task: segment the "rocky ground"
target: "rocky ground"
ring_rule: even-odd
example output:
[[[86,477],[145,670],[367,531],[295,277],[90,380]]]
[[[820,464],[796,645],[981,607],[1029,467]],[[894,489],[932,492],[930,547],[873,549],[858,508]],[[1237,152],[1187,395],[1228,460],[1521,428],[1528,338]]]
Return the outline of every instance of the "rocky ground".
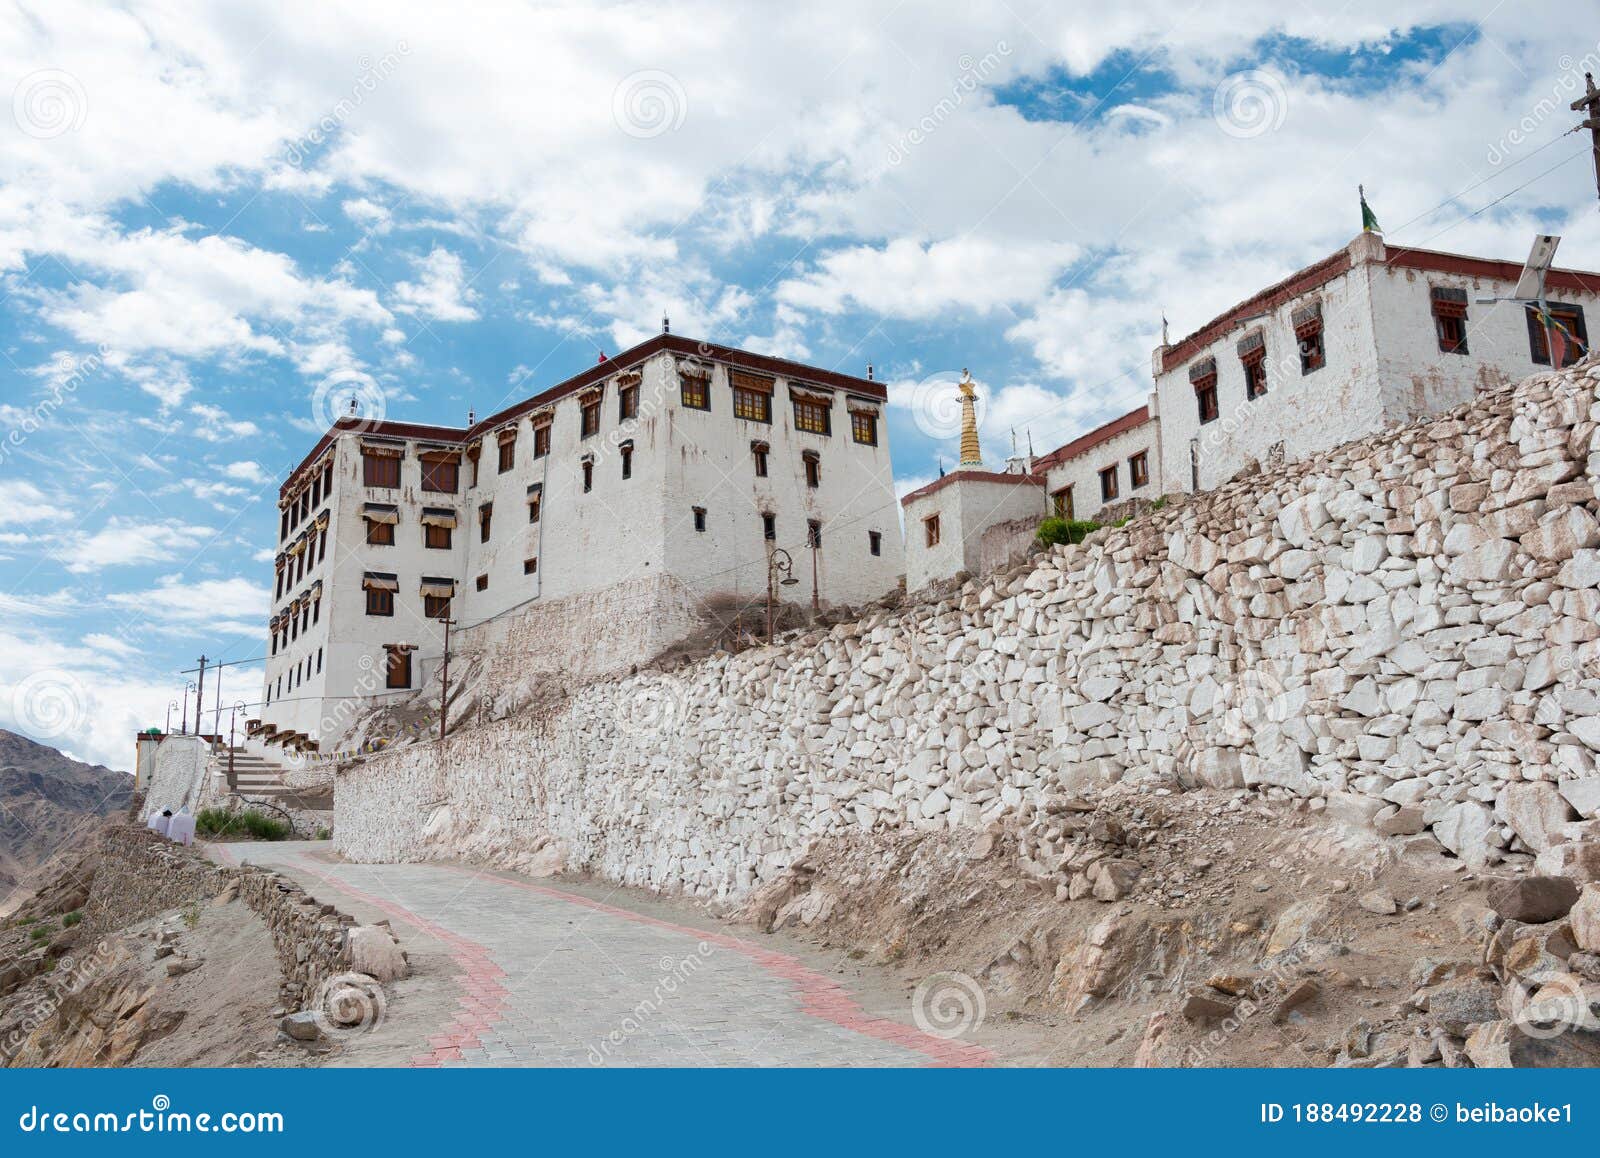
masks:
[[[1518,1066],[1600,1064],[1600,886],[1512,871],[1474,873],[1430,838],[1376,838],[1306,804],[1218,790],[1152,796],[1113,787],[1093,797],[1059,797],[1017,823],[972,834],[936,833],[830,842],[819,846],[739,914],[762,928],[803,931],[827,945],[900,971],[907,993],[925,1019],[966,1033],[981,1020],[1011,1038],[1011,1053],[1032,1064],[1136,1066]]]

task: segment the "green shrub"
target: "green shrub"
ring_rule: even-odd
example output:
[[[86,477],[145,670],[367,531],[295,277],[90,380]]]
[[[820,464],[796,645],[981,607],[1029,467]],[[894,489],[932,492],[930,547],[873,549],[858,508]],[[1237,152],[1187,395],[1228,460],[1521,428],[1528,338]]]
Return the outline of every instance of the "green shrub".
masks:
[[[319,826],[314,835],[314,840],[322,841],[331,839],[331,831],[325,826]]]
[[[196,830],[205,836],[245,838],[263,841],[275,841],[292,837],[292,826],[286,821],[266,815],[253,808],[238,812],[219,808],[207,808],[196,814]]]
[[[81,911],[75,910],[63,916],[63,927],[70,928],[80,923],[83,918]]]
[[[39,925],[30,930],[30,935],[33,941],[37,942],[46,939],[51,935],[52,931],[50,927],[46,925]]]
[[[1088,520],[1068,520],[1055,517],[1050,517],[1043,520],[1036,531],[1036,539],[1043,546],[1050,546],[1081,543],[1089,534],[1099,529],[1101,524]]]

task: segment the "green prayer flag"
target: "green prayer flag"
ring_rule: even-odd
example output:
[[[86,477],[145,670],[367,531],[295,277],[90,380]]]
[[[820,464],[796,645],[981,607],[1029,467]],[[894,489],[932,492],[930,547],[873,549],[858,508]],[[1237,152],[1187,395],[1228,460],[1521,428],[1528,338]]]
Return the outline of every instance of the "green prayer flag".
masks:
[[[1358,185],[1358,192],[1360,196],[1360,201],[1362,220],[1362,232],[1382,232],[1381,227],[1366,200],[1364,193],[1364,187]]]

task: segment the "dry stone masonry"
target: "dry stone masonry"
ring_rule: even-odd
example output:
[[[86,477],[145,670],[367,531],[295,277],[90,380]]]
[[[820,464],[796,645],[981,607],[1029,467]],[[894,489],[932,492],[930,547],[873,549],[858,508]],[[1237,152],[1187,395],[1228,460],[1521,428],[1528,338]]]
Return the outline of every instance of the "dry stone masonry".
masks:
[[[444,747],[422,742],[343,766],[336,781],[337,843],[352,858],[377,860],[465,856],[529,868],[567,866],[622,882],[709,897],[739,897],[776,876],[816,841],[852,832],[984,827],[1057,797],[1116,783],[1133,788],[1247,787],[1299,799],[1382,838],[1443,846],[1475,869],[1507,861],[1580,880],[1600,879],[1600,644],[1600,523],[1596,519],[1600,366],[1593,361],[1483,395],[1470,406],[1171,504],[934,601],[920,602],[730,657],[578,687],[560,704],[461,729]]]

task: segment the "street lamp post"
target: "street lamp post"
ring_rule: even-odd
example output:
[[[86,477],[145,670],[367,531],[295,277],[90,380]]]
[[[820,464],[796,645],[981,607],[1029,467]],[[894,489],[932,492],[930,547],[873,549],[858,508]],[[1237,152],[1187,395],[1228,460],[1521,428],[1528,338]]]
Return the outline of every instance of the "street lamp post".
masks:
[[[781,548],[773,548],[769,556],[767,580],[766,627],[767,642],[771,644],[774,637],[775,586],[795,586],[799,581],[792,576],[793,561],[789,553]]]
[[[164,734],[170,734],[170,714],[173,709],[179,707],[178,700],[169,701],[166,714],[166,721],[164,729]]]
[[[187,734],[187,706],[189,694],[197,690],[196,684],[192,681],[185,682],[183,701],[182,720],[181,726],[182,730],[182,734]],[[198,718],[197,720],[197,731],[198,729]]]
[[[236,780],[234,762],[234,742],[236,717],[239,712],[248,710],[245,704],[241,701],[235,703],[230,710],[230,723],[228,753],[228,765],[227,778],[230,791],[236,791]]]

